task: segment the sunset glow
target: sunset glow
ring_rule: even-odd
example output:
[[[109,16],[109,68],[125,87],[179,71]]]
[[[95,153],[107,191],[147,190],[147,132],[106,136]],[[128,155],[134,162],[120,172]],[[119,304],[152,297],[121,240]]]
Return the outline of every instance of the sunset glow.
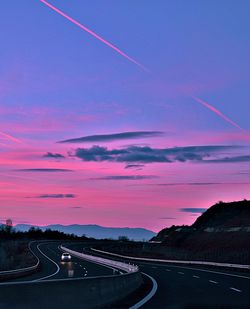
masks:
[[[219,1],[182,1],[182,10],[177,1],[144,1],[78,1],[40,0],[36,1],[4,1],[1,6],[1,22],[6,30],[1,34],[0,99],[0,177],[1,222],[12,217],[14,224],[23,223],[43,225],[52,224],[94,224],[116,227],[142,227],[157,231],[167,226],[192,223],[200,213],[184,211],[186,207],[204,209],[221,200],[226,201],[250,199],[250,125],[249,58],[250,38],[249,33],[250,21],[249,16],[250,2],[229,1],[228,7]]]

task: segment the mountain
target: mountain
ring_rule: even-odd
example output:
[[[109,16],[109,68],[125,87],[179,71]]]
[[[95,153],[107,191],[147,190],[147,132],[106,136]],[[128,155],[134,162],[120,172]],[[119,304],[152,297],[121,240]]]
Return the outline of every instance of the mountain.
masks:
[[[170,227],[165,228],[159,232],[156,236],[152,238],[152,241],[164,241],[168,239],[173,232],[190,232],[194,231],[198,232],[235,232],[239,231],[246,232],[250,232],[250,201],[246,200],[241,201],[237,201],[228,203],[220,202],[214,205],[209,208],[197,218],[195,222],[190,226],[176,226],[174,225]]]
[[[148,240],[155,236],[155,233],[149,230],[142,228],[128,228],[126,227],[122,228],[118,228],[106,227],[95,225],[80,225],[76,224],[72,225],[65,225],[55,224],[57,225],[38,226],[34,226],[44,230],[48,229],[57,230],[66,233],[70,234],[74,234],[80,236],[84,235],[92,238],[99,239],[108,238],[117,239],[121,236],[125,236],[132,240],[140,241],[144,240]],[[32,225],[24,224],[17,224],[15,227],[16,230],[23,231],[28,231]]]
[[[218,230],[226,230],[230,229],[241,228],[245,229],[250,227],[250,201],[246,200],[242,200],[244,201],[240,201],[228,203],[219,202],[208,209],[199,217],[197,219],[191,227],[201,230],[208,229],[208,228]]]
[[[162,230],[151,240],[155,242],[161,242],[158,246],[150,247],[151,254],[158,255],[160,254],[166,258],[173,259],[186,259],[241,263],[242,264],[249,264],[250,258],[250,201],[245,200],[228,203],[219,202],[208,209],[190,226],[173,226]]]

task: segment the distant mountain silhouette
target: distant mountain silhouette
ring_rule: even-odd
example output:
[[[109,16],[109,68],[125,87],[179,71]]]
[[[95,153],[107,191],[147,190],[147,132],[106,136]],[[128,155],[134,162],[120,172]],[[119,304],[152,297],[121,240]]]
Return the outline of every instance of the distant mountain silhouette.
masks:
[[[108,238],[117,239],[121,236],[125,236],[132,240],[140,241],[144,240],[148,240],[155,236],[155,233],[149,230],[142,228],[128,228],[126,227],[122,228],[118,228],[106,227],[95,225],[80,225],[76,224],[72,225],[65,225],[55,224],[57,225],[40,226],[36,226],[43,230],[50,229],[59,231],[70,234],[74,234],[78,236],[84,235],[92,238],[99,239]],[[24,224],[17,224],[15,227],[16,230],[23,231],[28,231],[32,225]]]

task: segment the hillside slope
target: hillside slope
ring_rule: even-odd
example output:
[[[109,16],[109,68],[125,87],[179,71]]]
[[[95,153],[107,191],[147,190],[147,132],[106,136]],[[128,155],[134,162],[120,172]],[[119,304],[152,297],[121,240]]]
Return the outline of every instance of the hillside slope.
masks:
[[[219,202],[208,209],[196,220],[192,227],[197,229],[216,228],[223,229],[234,228],[238,227],[241,228],[245,228],[250,227],[250,201],[246,200],[241,201],[228,203]]]
[[[220,202],[212,206],[205,212],[190,226],[173,226],[162,230],[151,240],[161,242],[161,244],[155,244],[150,247],[143,253],[150,255],[159,256],[172,259],[183,259],[204,260],[250,264],[250,201],[244,200],[242,201],[227,203]]]

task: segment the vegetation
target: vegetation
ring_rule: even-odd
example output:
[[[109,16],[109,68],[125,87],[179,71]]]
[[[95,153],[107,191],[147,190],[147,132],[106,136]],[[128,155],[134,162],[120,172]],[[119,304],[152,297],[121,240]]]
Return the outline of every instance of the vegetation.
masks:
[[[36,260],[32,253],[29,251],[27,241],[16,240],[10,240],[6,241],[1,241],[0,244],[0,271],[22,268],[36,264]]]
[[[197,260],[246,264],[250,264],[250,201],[244,200],[243,201],[228,203],[219,202],[211,207],[198,218],[192,226],[173,226],[163,229],[151,240],[159,243],[134,243],[130,242],[121,244],[110,244],[108,249],[114,252],[137,256],[141,256],[155,258],[189,260]]]
[[[220,202],[212,206],[199,217],[192,226],[193,228],[200,229],[204,229],[208,227],[228,228],[239,227],[250,227],[250,201],[246,200],[236,201],[229,203]]]
[[[29,250],[28,243],[33,240],[87,240],[86,236],[79,237],[73,234],[65,234],[65,233],[48,229],[44,231],[38,228],[31,227],[28,232],[24,232],[16,231],[12,226],[8,225],[2,225],[0,228],[0,271],[4,270],[15,269],[30,266],[35,264],[36,260],[33,255]]]
[[[51,240],[49,239],[58,240],[62,239],[73,240],[84,240],[88,239],[88,238],[84,236],[80,237],[73,234],[67,234],[59,231],[48,229],[47,228],[44,232],[40,229],[35,227],[31,227],[27,232],[16,231],[13,227],[2,225],[0,228],[0,239],[3,240],[9,240],[13,239],[15,240],[19,239],[38,240],[44,240],[42,239]]]

